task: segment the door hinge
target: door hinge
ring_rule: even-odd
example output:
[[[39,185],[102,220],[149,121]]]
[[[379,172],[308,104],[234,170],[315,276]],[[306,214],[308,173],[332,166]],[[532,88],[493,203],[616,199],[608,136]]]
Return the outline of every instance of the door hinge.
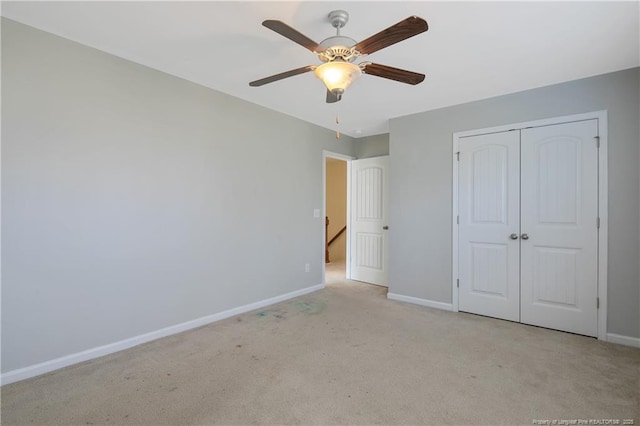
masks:
[[[599,150],[600,146],[600,138],[599,136],[595,136],[594,139],[596,139],[596,146]]]
[[[597,300],[596,304],[598,310],[600,306],[600,299],[598,296],[596,300]]]
[[[597,217],[597,221],[596,222],[598,230],[600,227],[600,217]]]
[[[460,159],[460,153],[459,151],[455,153],[457,157],[457,161],[461,160]]]
[[[457,279],[457,288],[459,288],[459,285],[460,281],[461,280]]]

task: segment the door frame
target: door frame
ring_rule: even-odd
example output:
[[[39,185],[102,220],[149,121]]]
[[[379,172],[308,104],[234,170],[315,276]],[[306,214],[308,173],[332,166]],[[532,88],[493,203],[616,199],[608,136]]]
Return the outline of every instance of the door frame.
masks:
[[[347,231],[351,226],[350,204],[351,180],[351,161],[357,159],[355,157],[326,150],[323,150],[322,155],[322,201],[321,218],[326,218],[326,158],[333,158],[347,162],[347,180],[346,221]],[[322,255],[320,263],[322,265],[322,282],[323,288],[326,284],[325,269],[325,254],[326,240],[325,221],[321,221],[322,226],[321,229],[322,240],[323,244]],[[349,232],[346,232],[346,253],[347,257],[350,257],[350,243]],[[346,265],[346,279],[350,279],[351,274],[350,267],[350,263],[347,258]]]
[[[598,216],[600,220],[600,226],[598,230],[598,289],[599,307],[597,316],[598,320],[598,340],[607,341],[607,292],[608,234],[608,136],[607,109],[593,112],[549,118],[453,133],[452,144],[452,179],[453,185],[452,194],[452,311],[459,312],[458,268],[458,219],[459,215],[458,202],[458,164],[457,155],[461,138],[465,137],[523,129],[530,127],[539,127],[586,120],[597,119],[600,145],[598,152]]]

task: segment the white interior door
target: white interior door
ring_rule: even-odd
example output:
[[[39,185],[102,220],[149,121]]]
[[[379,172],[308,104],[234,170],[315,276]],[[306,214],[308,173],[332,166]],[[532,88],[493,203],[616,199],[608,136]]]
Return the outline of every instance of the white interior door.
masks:
[[[388,262],[387,220],[388,216],[388,156],[350,161],[351,176],[350,209],[351,213],[350,230],[350,265],[351,279],[379,285],[387,286]]]
[[[598,154],[597,145],[598,127],[596,119],[527,129],[522,129],[521,194],[521,322],[597,337],[597,259],[598,236],[597,224],[598,210]]]
[[[519,204],[519,131],[510,131],[462,138],[459,147],[459,310],[515,321],[519,321],[519,217],[520,213]]]

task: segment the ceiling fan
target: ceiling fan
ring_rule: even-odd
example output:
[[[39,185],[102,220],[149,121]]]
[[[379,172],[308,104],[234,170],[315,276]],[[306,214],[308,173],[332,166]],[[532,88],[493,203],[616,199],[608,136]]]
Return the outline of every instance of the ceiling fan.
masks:
[[[413,85],[421,83],[426,75],[370,62],[352,63],[358,58],[370,54],[428,30],[428,23],[423,19],[416,16],[411,16],[384,30],[358,43],[352,38],[340,35],[340,30],[348,23],[349,15],[345,10],[336,10],[329,13],[328,17],[332,25],[336,30],[336,35],[317,43],[281,21],[275,20],[266,20],[261,24],[313,52],[323,63],[319,65],[310,65],[270,76],[265,78],[250,82],[249,86],[256,87],[307,72],[314,71],[316,76],[323,81],[327,88],[326,103],[333,103],[341,100],[342,96],[351,83],[363,74],[367,74]]]

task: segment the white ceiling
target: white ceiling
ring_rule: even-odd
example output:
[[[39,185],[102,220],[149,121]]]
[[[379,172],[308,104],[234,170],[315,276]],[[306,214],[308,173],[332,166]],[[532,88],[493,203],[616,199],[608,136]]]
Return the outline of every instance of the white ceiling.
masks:
[[[330,129],[336,129],[335,116],[340,115],[340,132],[358,137],[387,132],[390,118],[628,68],[639,66],[639,2],[622,2],[369,2],[4,2],[1,15],[26,24]],[[318,42],[334,33],[326,15],[335,8],[349,11],[350,20],[342,34],[361,40],[411,15],[423,17],[430,25],[429,31],[370,55],[367,60],[427,74],[426,82],[413,86],[366,75],[352,85],[339,104],[325,104],[325,87],[311,72],[257,88],[248,87],[249,81],[318,62],[314,54],[260,25],[265,18],[281,20]]]

